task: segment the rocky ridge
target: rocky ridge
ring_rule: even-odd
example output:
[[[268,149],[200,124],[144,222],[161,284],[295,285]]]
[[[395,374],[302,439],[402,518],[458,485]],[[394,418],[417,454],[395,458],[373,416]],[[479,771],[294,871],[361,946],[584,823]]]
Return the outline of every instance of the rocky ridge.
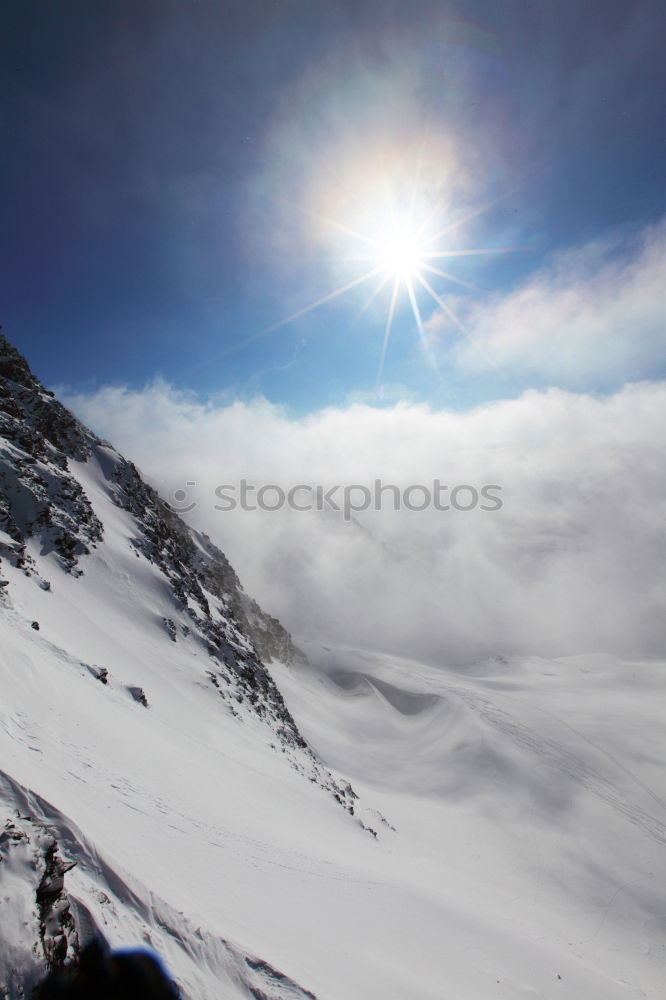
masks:
[[[109,500],[131,515],[136,529],[131,543],[136,552],[160,570],[169,588],[173,612],[163,620],[165,632],[174,643],[186,636],[197,641],[208,656],[207,681],[216,691],[232,715],[242,719],[245,712],[265,722],[268,737],[298,771],[325,789],[353,815],[355,794],[348,782],[337,782],[304,741],[266,665],[275,658],[287,663],[300,656],[287,631],[246,594],[227,559],[208,537],[191,529],[142,478],[136,467],[88,429],[39,382],[20,353],[0,333],[0,595],[5,602],[10,599],[8,581],[1,578],[3,558],[47,590],[55,578],[45,579],[43,562],[36,563],[34,543],[38,542],[40,556],[53,556],[46,564],[78,578],[85,574],[85,561],[91,550],[104,545],[104,523],[76,474],[83,464],[96,464],[102,471]],[[109,669],[90,667],[92,674],[107,683]],[[151,693],[141,691],[140,702],[148,708]]]

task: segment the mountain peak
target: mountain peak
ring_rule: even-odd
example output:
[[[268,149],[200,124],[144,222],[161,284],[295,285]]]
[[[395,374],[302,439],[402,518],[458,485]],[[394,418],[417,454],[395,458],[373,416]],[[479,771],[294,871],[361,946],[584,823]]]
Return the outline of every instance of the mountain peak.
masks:
[[[266,664],[275,659],[287,663],[300,656],[286,630],[246,594],[232,566],[212,540],[189,527],[142,477],[137,467],[90,431],[40,383],[21,354],[0,334],[0,533],[0,561],[51,594],[59,592],[61,572],[80,581],[73,596],[98,598],[99,615],[116,611],[108,605],[123,602],[128,588],[133,594],[132,616],[147,645],[166,643],[179,649],[178,661],[220,701],[221,713],[239,720],[251,718],[264,724],[266,738],[272,738],[298,770],[323,787],[353,814],[354,795],[347,783],[338,784],[304,741]],[[110,666],[89,664],[83,647],[77,653],[93,675],[110,687],[119,682]],[[153,706],[151,691],[132,676],[121,685],[124,692],[141,691],[142,705]],[[5,602],[12,600],[11,573],[0,592]],[[30,617],[39,625],[37,612]]]

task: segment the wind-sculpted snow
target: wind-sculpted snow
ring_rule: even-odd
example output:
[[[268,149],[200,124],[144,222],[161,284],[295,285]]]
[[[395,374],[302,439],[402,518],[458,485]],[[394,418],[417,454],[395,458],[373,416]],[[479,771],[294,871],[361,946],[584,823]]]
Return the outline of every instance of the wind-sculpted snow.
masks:
[[[642,665],[633,669],[609,657],[522,661],[510,664],[502,658],[462,672],[433,670],[420,663],[356,652],[319,652],[318,659],[329,685],[342,695],[341,708],[351,721],[360,710],[365,720],[365,750],[368,757],[338,755],[337,766],[366,775],[380,757],[391,786],[455,799],[482,796],[495,786],[510,789],[512,799],[539,812],[553,823],[569,807],[571,794],[583,788],[637,826],[658,844],[666,845],[666,788],[661,781],[646,783],[627,761],[627,748],[621,741],[626,730],[636,736],[636,724],[622,719],[622,708],[640,701],[640,690],[648,677],[660,679],[661,669]],[[597,687],[589,681],[600,682],[608,700],[612,694],[619,730],[608,732],[602,723],[600,741],[587,733],[595,727],[594,699]],[[566,694],[567,680],[581,705],[576,714],[583,714],[581,725],[573,724]],[[534,699],[535,677],[550,697]],[[646,753],[641,771],[659,759]],[[442,762],[440,768],[424,767],[424,760]],[[653,731],[645,729],[645,751]],[[552,773],[549,782],[543,781],[543,768]],[[381,742],[381,753],[373,740],[374,733]],[[581,711],[583,706],[591,712],[588,720]],[[563,710],[557,712],[557,700],[563,701]]]

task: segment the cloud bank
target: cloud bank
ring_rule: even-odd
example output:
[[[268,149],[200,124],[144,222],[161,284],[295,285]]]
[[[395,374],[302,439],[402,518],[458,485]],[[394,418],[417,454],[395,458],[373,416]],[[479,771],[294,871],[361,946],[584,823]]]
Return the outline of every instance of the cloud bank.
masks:
[[[431,661],[463,664],[506,653],[563,654],[597,649],[644,656],[664,651],[666,462],[657,440],[666,421],[666,382],[629,384],[612,396],[598,397],[555,389],[525,392],[520,398],[486,405],[465,413],[435,411],[423,405],[399,404],[385,410],[357,404],[296,419],[266,401],[206,406],[158,381],[142,391],[108,387],[90,395],[70,396],[67,402],[86,421],[133,459],[166,497],[183,488],[196,506],[186,518],[205,531],[225,550],[249,592],[299,636],[404,653]],[[394,484],[499,484],[504,505],[500,510],[443,511],[367,510],[348,523],[335,511],[219,511],[215,487],[243,479],[258,484],[372,484],[376,477]]]

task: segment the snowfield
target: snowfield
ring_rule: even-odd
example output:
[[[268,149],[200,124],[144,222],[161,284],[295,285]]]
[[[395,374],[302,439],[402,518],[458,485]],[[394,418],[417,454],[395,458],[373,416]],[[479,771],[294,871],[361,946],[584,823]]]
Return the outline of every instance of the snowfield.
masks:
[[[70,897],[114,946],[146,944],[157,949],[189,997],[301,997],[313,993],[321,1000],[431,1000],[447,997],[657,997],[664,976],[664,777],[663,663],[624,663],[600,656],[553,661],[490,662],[464,672],[355,650],[308,648],[311,666],[272,665],[272,672],[303,735],[329,766],[349,778],[360,797],[358,813],[377,839],[294,769],[250,716],[232,717],[205,679],[199,651],[173,642],[159,625],[167,599],[158,574],[121,544],[125,527],[120,511],[114,540],[108,516],[104,552],[91,554],[79,579],[42,567],[52,590],[7,567],[13,606],[3,608],[0,756],[5,774],[1,792],[9,817],[14,807],[53,830],[64,857],[78,863],[65,879]],[[144,688],[148,709],[128,695],[129,684]],[[93,675],[91,665],[110,670],[106,686]]]

